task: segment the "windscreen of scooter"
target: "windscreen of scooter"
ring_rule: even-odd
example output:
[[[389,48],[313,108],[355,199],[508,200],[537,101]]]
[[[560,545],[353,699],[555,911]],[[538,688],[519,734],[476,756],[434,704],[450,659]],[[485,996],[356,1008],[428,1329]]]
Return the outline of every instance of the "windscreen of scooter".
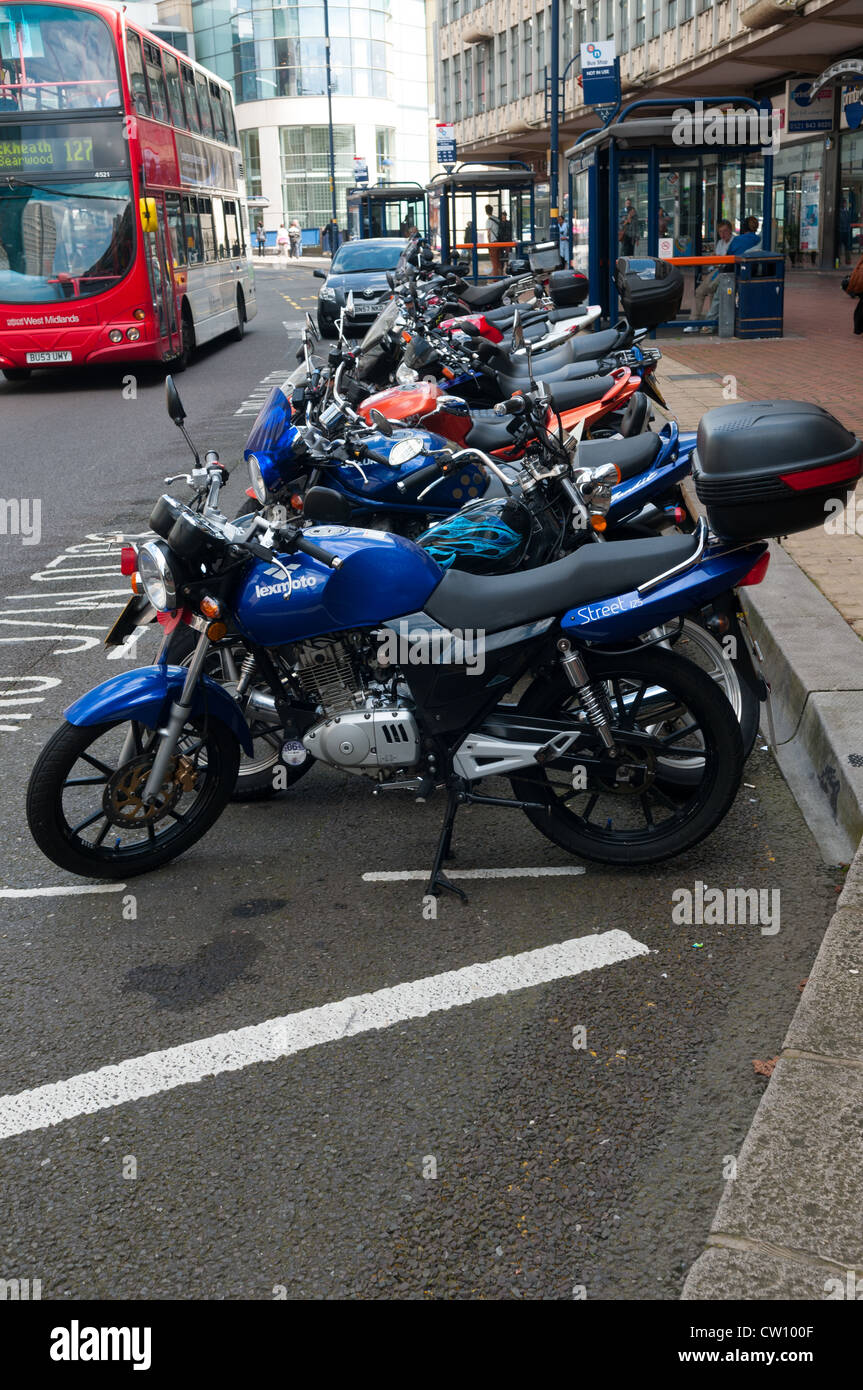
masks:
[[[273,453],[278,445],[284,442],[284,438],[291,427],[291,405],[280,387],[273,387],[255,421],[246,443],[246,452]]]
[[[374,350],[380,343],[385,335],[393,326],[400,310],[400,305],[396,299],[392,299],[381,312],[370,326],[359,348],[361,354]]]

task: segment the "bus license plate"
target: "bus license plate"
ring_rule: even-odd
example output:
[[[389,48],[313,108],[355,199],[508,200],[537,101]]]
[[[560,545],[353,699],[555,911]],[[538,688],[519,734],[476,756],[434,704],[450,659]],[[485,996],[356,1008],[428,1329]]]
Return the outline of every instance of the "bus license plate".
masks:
[[[71,351],[44,351],[42,352],[30,352],[26,354],[26,359],[27,364],[44,364],[72,362],[72,355]]]

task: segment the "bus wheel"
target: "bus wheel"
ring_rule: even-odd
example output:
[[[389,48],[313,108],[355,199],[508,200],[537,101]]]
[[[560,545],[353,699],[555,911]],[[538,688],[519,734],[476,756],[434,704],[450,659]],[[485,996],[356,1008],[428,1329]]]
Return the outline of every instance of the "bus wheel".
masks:
[[[195,348],[195,333],[190,311],[187,305],[183,305],[181,317],[181,340],[182,344],[180,352],[171,364],[171,368],[174,373],[185,371],[188,365]]]
[[[7,369],[2,369],[2,374],[5,379],[11,382],[18,382],[28,380],[31,376],[32,372],[30,368],[11,368]]]
[[[236,327],[230,331],[229,337],[231,341],[239,342],[243,339],[245,330],[246,316],[244,296],[242,290],[238,288],[237,295],[237,310],[238,322]]]

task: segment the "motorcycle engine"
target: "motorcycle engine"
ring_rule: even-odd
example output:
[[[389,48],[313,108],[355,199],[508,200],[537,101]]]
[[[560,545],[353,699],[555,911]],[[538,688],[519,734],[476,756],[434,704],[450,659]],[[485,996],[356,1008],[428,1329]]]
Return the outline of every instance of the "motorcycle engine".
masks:
[[[357,710],[334,716],[308,729],[301,742],[314,757],[344,769],[399,768],[415,766],[421,754],[419,733],[413,714],[408,710],[393,708]]]
[[[413,767],[419,762],[421,747],[418,727],[411,711],[393,704],[393,687],[382,682],[372,654],[362,645],[348,638],[343,640],[314,639],[299,646],[293,673],[305,694],[321,706],[326,716],[306,731],[302,741],[307,750],[316,758],[346,770],[366,771],[371,769],[392,770]]]

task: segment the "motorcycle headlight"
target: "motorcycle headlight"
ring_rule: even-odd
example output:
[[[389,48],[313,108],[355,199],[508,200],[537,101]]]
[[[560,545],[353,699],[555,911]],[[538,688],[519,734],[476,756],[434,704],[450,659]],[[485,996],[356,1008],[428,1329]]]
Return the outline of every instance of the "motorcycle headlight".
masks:
[[[177,584],[167,549],[160,543],[151,541],[144,544],[138,549],[138,571],[142,587],[148,600],[158,612],[173,612],[177,606]]]
[[[323,300],[336,301],[336,293],[334,289],[325,286],[320,289],[319,296]]]
[[[251,486],[257,499],[262,505],[266,504],[268,496],[268,490],[259,461],[253,453],[247,459]]]
[[[416,382],[419,378],[419,373],[414,368],[410,367],[405,363],[401,363],[396,372],[396,379],[399,384],[406,384]]]

